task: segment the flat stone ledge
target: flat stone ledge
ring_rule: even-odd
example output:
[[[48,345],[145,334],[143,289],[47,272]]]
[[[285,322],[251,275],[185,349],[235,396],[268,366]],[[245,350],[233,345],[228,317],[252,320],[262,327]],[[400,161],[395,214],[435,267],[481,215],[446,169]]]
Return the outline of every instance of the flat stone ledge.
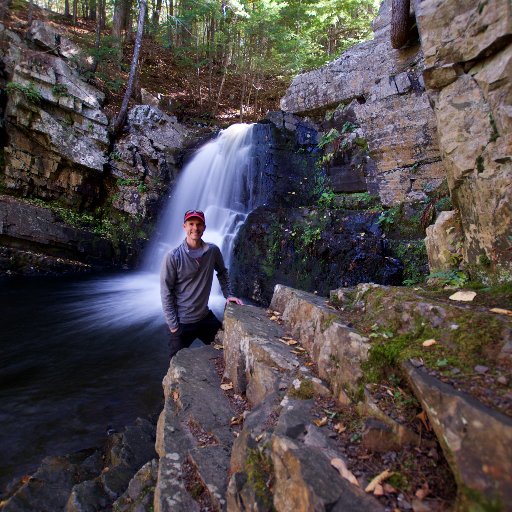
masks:
[[[245,393],[252,406],[260,402],[266,397],[291,384],[293,373],[299,368],[300,364],[296,356],[291,352],[292,348],[278,340],[284,335],[284,331],[280,325],[268,318],[264,309],[251,306],[239,306],[232,304],[228,304],[224,315],[224,353],[226,364],[225,377],[232,381],[236,393]]]
[[[458,391],[422,370],[415,368],[410,362],[405,362],[402,366],[412,389],[426,411],[459,486],[474,490],[491,500],[499,500],[507,506],[503,510],[512,510],[512,419],[483,405],[475,399]]]

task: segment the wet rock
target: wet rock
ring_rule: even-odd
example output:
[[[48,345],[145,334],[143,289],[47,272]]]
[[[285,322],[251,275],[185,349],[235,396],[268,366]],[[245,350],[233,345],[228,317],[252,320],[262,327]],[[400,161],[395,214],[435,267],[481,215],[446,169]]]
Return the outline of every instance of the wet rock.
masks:
[[[483,374],[487,373],[489,369],[487,366],[482,365],[478,365],[474,367],[474,371],[479,374]]]
[[[102,466],[101,453],[95,449],[81,451],[71,455],[60,457],[48,457],[44,459],[41,465],[34,474],[22,481],[21,485],[9,496],[2,502],[2,510],[9,512],[24,512],[28,510],[36,512],[45,512],[49,510],[64,510],[73,487],[78,483],[94,476],[100,471]]]
[[[498,499],[505,503],[510,503],[512,499],[512,452],[512,419],[484,406],[471,397],[456,390],[408,363],[404,363],[403,367],[411,387],[427,413],[431,423],[460,488],[469,488],[491,500]],[[471,504],[471,498],[460,498],[467,499]]]
[[[158,467],[158,463],[157,459],[153,459],[140,468],[140,469],[131,480],[126,491],[113,505],[113,509],[117,512],[144,512],[148,510],[152,507],[154,495],[154,491],[157,479]]]
[[[98,476],[92,480],[88,480],[74,486],[66,506],[66,512],[86,512],[100,510],[109,506],[125,492],[131,480],[141,467],[155,457],[155,426],[146,420],[138,418],[134,425],[126,427],[123,433],[114,434],[109,438],[111,445],[106,458],[106,465]]]
[[[10,196],[0,195],[0,237],[21,240],[36,251],[45,252],[57,247],[61,256],[76,259],[85,263],[91,263],[99,265],[111,262],[113,250],[110,242],[88,231],[81,230],[70,226],[59,218],[59,215],[46,208],[34,205]]]
[[[354,285],[360,282],[375,282],[389,284],[401,284],[403,267],[399,261],[389,256],[377,220],[379,216],[377,212],[310,208],[287,208],[262,206],[251,212],[238,234],[234,246],[231,272],[233,281],[240,293],[263,305],[270,304],[275,284],[282,284],[312,292],[316,291],[321,295],[328,295],[331,289]],[[306,245],[302,240],[306,235],[315,238],[315,242]]]

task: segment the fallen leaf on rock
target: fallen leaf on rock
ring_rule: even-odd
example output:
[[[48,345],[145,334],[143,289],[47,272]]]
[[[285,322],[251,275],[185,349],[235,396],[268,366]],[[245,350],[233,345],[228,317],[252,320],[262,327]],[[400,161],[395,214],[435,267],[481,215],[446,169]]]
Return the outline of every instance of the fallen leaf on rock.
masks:
[[[510,310],[499,308],[491,308],[490,311],[491,312],[499,314],[507,315],[508,316],[512,316],[512,311]]]
[[[426,483],[423,483],[421,488],[420,488],[416,491],[415,495],[419,500],[423,500],[430,492],[428,482],[424,482]]]
[[[416,419],[417,418],[420,420],[427,431],[428,432],[432,431],[431,430],[431,427],[428,421],[428,417],[427,416],[426,411],[423,410],[423,411],[416,415]]]
[[[346,426],[339,422],[334,426],[334,430],[339,433],[346,431]]]
[[[339,472],[341,476],[353,484],[359,487],[360,485],[353,473],[348,469],[343,459],[339,458],[333,458],[330,462],[333,467]]]
[[[239,415],[241,416],[233,416],[230,421],[230,426],[240,425],[243,421],[243,415]]]
[[[372,493],[375,491],[376,486],[381,484],[391,476],[395,473],[386,469],[378,475],[372,479],[365,489],[365,492]]]
[[[422,346],[425,347],[429,347],[437,343],[438,342],[434,339],[430,339],[423,341]]]
[[[472,291],[461,290],[453,294],[449,297],[450,300],[459,301],[472,301],[475,297],[477,295],[476,292]]]
[[[263,433],[259,434],[258,436],[256,436],[255,440],[256,442],[260,442],[263,437]]]
[[[312,420],[314,421],[313,422],[316,426],[321,427],[325,426],[327,424],[328,420],[327,416],[322,417],[324,418]]]
[[[212,345],[214,349],[219,350],[223,350],[223,345],[219,344],[214,344]]]
[[[303,364],[305,364],[305,366],[313,366],[314,363],[312,362],[307,362]]]
[[[179,398],[179,392],[177,391],[173,391],[172,394],[173,401],[175,401],[176,402]]]
[[[381,484],[377,484],[375,487],[375,489],[373,492],[374,495],[377,496],[383,496],[384,494],[384,490],[382,485]]]
[[[290,346],[298,344],[298,342],[297,341],[292,339],[293,338],[278,338],[280,342],[281,342],[289,346]]]
[[[221,389],[224,390],[224,391],[233,389],[233,384],[231,383],[225,383],[220,385]]]
[[[278,320],[278,317],[274,315],[273,314],[270,318],[271,321],[275,321]]]

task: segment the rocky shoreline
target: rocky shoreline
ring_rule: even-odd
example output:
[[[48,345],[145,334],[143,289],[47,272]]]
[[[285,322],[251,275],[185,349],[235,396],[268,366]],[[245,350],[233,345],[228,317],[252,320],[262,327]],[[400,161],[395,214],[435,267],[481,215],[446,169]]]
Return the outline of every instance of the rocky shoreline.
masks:
[[[500,329],[494,350],[479,355],[490,377],[505,376],[508,383],[496,391],[512,405],[510,386],[510,350],[512,327],[510,317],[434,299],[425,292],[373,285],[361,285],[332,292],[331,299],[277,285],[269,311],[255,306],[227,305],[223,330],[213,346],[182,350],[172,360],[163,383],[165,403],[156,425],[141,419],[121,433],[110,436],[104,454],[95,449],[64,457],[47,458],[33,475],[22,480],[1,505],[1,510],[49,510],[84,511],[274,510],[389,510],[438,511],[500,504],[502,510],[510,510],[512,418],[506,414],[443,381],[455,362],[449,335],[456,314],[462,330],[463,315],[478,316],[493,329]],[[399,335],[412,334],[411,345],[401,347],[407,356],[384,372],[377,384],[371,384],[373,353],[391,345]],[[426,334],[414,333],[415,317],[419,314],[426,327],[436,330],[437,345],[423,342]],[[451,362],[441,373],[436,363],[445,357]],[[380,323],[365,333],[367,322],[373,322],[376,313]],[[444,349],[431,359],[429,351]],[[423,352],[421,361],[411,350]],[[390,333],[390,324],[400,332]]]

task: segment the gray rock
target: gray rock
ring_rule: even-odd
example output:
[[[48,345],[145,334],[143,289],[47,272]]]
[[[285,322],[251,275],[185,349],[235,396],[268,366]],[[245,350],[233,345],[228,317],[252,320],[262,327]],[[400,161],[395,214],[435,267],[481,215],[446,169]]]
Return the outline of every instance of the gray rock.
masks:
[[[154,503],[155,511],[199,510],[199,506],[186,489],[183,479],[183,464],[187,461],[192,461],[203,483],[213,502],[221,509],[225,508],[225,496],[227,488],[227,475],[230,463],[232,436],[230,429],[230,419],[234,414],[228,401],[220,388],[220,380],[211,361],[220,354],[211,347],[202,347],[197,349],[184,349],[173,357],[167,374],[163,381],[165,404],[158,422],[157,431],[156,449],[160,457]],[[202,445],[196,437],[198,430],[208,433],[211,442]]]
[[[298,358],[291,352],[292,348],[278,340],[285,334],[277,322],[270,321],[263,309],[250,306],[241,307],[228,303],[225,313],[224,322],[224,351],[226,363],[225,375],[233,384],[236,393],[246,393],[250,403],[256,405],[268,396],[278,391],[283,382],[290,386],[292,380],[291,375],[299,366]]]
[[[2,502],[2,510],[9,512],[24,512],[28,510],[36,512],[45,512],[64,509],[74,486],[80,482],[92,477],[101,470],[101,454],[94,450],[85,450],[71,455],[60,457],[46,457],[36,472],[20,485],[14,492]]]
[[[128,488],[122,496],[114,502],[113,509],[117,512],[144,512],[150,509],[153,503],[155,489],[158,471],[158,459],[153,459],[140,468],[140,469],[130,481]]]
[[[340,402],[347,403],[349,400],[344,389],[355,387],[362,374],[360,364],[367,359],[370,344],[368,338],[362,336],[353,329],[343,323],[336,312],[327,307],[325,298],[280,285],[276,285],[270,308],[281,312],[283,321],[290,328],[292,335],[298,337],[313,359],[317,363],[319,376],[329,382],[335,396]]]
[[[275,485],[274,504],[277,511],[309,511],[313,510],[366,511],[384,511],[383,507],[371,496],[367,495],[363,490],[342,479],[330,463],[329,459],[325,457],[316,449],[305,446],[299,447],[295,442],[275,434],[272,439],[272,459],[274,466]]]

